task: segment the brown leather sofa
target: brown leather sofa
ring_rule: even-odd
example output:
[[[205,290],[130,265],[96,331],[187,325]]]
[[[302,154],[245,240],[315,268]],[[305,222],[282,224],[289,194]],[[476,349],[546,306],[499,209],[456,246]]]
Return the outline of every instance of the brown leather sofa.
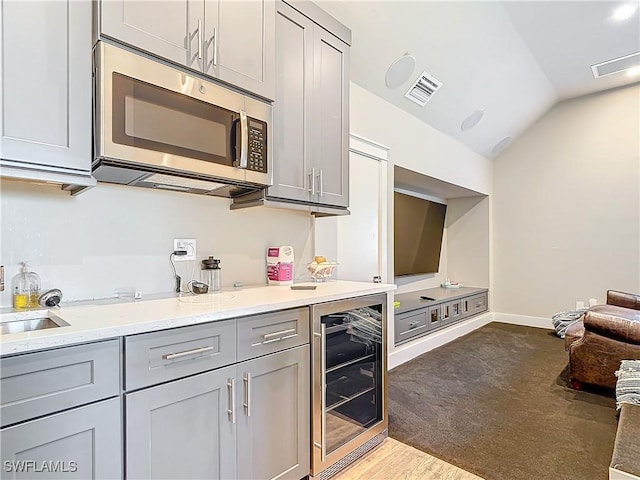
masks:
[[[588,309],[583,318],[569,327],[565,337],[565,348],[569,353],[569,376],[572,388],[581,390],[585,383],[615,389],[616,379],[614,372],[619,368],[622,359],[640,359],[640,295],[611,290],[607,293],[607,304],[594,306]]]

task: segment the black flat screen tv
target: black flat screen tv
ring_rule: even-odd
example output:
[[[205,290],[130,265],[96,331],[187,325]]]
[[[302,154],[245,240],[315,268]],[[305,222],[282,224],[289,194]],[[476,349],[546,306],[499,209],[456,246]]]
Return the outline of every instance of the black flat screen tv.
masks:
[[[438,273],[443,234],[445,223],[446,205],[398,192],[394,192],[394,273],[396,277],[400,276]]]

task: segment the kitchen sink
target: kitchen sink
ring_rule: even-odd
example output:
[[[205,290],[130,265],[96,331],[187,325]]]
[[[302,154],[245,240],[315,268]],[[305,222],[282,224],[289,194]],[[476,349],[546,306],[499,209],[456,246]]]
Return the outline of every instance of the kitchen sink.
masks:
[[[1,333],[4,334],[20,333],[40,330],[60,327],[70,325],[59,318],[43,317],[35,318],[2,322],[0,323],[1,327]]]

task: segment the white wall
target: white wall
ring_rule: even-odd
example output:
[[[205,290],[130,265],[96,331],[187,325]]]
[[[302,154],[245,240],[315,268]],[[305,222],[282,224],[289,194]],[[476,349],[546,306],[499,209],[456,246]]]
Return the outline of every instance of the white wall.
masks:
[[[146,294],[168,292],[173,289],[173,279],[168,258],[173,248],[173,238],[196,238],[198,260],[212,254],[221,259],[223,288],[239,281],[249,284],[266,284],[265,256],[267,245],[294,245],[297,277],[305,273],[305,264],[311,259],[313,218],[305,213],[261,207],[229,211],[229,199],[102,184],[74,198],[52,186],[38,185],[6,180],[1,182],[1,232],[0,259],[5,268],[6,287],[0,298],[2,306],[11,306],[11,278],[18,270],[18,262],[30,259],[34,271],[41,275],[44,288],[60,287],[66,300],[111,297],[117,289],[134,288]],[[180,262],[179,273],[185,280],[191,273],[191,262]],[[199,262],[195,274],[199,277]]]
[[[449,198],[448,203],[446,223],[447,237],[448,261],[447,275],[452,282],[458,282],[464,285],[480,287],[490,287],[490,259],[488,253],[490,249],[490,224],[489,211],[490,201],[488,196]]]
[[[393,163],[390,168],[396,165],[484,194],[490,194],[492,182],[492,165],[491,161],[477,154],[460,143],[352,82],[350,98],[351,104],[350,129],[353,133],[383,144],[390,148],[389,160]]]
[[[388,178],[387,191],[388,199],[388,252],[387,263],[389,272],[393,272],[393,212],[394,164],[440,180],[488,195],[492,190],[492,165],[491,161],[477,154],[461,144],[421,121],[352,82],[350,99],[351,103],[350,128],[351,132],[389,147]],[[447,244],[448,232],[445,228],[439,273],[434,275],[423,275],[397,279],[398,292],[412,291],[439,286],[449,275],[447,262],[449,258]],[[488,266],[489,251],[485,244],[476,251],[476,256],[483,259]],[[463,274],[460,282],[466,282]],[[488,230],[488,222],[483,229]],[[456,274],[461,270],[456,267]],[[472,284],[477,275],[474,274]]]
[[[604,303],[606,289],[640,292],[640,85],[632,86],[561,102],[512,144],[508,150],[495,161],[492,206],[492,294],[494,311],[547,318],[557,311],[574,308],[576,300],[586,301],[593,297]]]

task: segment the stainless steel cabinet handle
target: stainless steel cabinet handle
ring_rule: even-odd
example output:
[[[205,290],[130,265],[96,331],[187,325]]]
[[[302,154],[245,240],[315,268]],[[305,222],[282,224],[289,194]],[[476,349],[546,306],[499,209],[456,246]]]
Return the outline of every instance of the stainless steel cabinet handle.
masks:
[[[319,179],[319,194],[321,198],[323,195],[323,170],[321,169],[320,168],[318,177]]]
[[[410,322],[409,325],[409,327],[413,327],[419,324],[421,322],[417,321],[413,321],[415,322]]]
[[[245,373],[243,378],[245,385],[245,398],[243,406],[244,406],[246,415],[248,417],[250,417],[250,405],[251,395],[250,391],[251,385],[251,373]]]
[[[247,115],[244,110],[240,110],[240,116],[241,138],[241,150],[239,168],[247,168],[248,146],[248,126]]]
[[[212,39],[213,49],[213,66],[215,67],[217,64],[217,30],[214,26]]]
[[[201,347],[194,349],[186,351],[175,353],[166,354],[161,357],[165,360],[169,360],[186,356],[205,352],[213,350],[214,346],[209,346],[207,347]]]
[[[293,329],[289,329],[276,332],[263,334],[263,338],[266,340],[275,337],[279,337],[287,334],[296,332],[296,328],[291,328]]]
[[[197,26],[198,34],[198,51],[197,58],[201,60],[202,58],[202,34],[201,21],[202,20],[198,19],[198,28]]]
[[[315,167],[314,167],[310,170],[312,171],[308,174],[310,178],[310,191],[312,196],[315,196],[315,176],[316,178],[315,171]]]
[[[232,423],[236,424],[235,405],[235,378],[229,378],[227,384],[229,392],[229,407],[231,407],[227,409],[227,412],[230,416]]]

